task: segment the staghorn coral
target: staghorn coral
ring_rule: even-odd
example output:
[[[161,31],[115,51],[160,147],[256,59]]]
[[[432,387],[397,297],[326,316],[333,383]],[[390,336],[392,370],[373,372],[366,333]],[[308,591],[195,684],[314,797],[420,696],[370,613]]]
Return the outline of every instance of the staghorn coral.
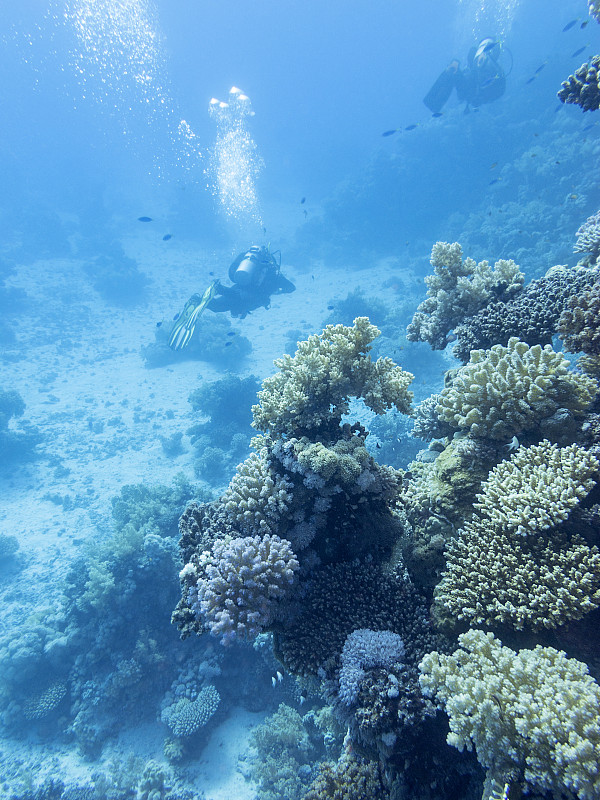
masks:
[[[448,335],[453,328],[466,317],[473,315],[492,300],[505,299],[521,288],[523,283],[523,275],[514,261],[498,260],[492,269],[487,261],[476,263],[472,258],[462,259],[462,247],[457,243],[436,242],[432,250],[430,262],[434,269],[434,274],[424,278],[428,288],[427,298],[419,307],[407,329],[407,338],[411,341],[426,341],[435,349],[444,349],[448,343]]]
[[[381,358],[373,363],[368,355],[370,344],[381,333],[365,316],[354,320],[354,327],[327,325],[322,334],[310,336],[307,341],[300,342],[295,356],[286,355],[274,362],[280,371],[263,382],[263,388],[258,394],[259,403],[253,407],[253,427],[271,435],[298,436],[307,435],[312,438],[319,434],[334,432],[339,426],[342,415],[348,411],[349,397],[362,397],[369,408],[379,414],[395,405],[400,411],[408,412],[412,395],[407,389],[414,376],[404,371],[388,358]]]
[[[585,265],[592,265],[597,262],[600,255],[600,211],[598,211],[584,222],[576,232],[577,241],[573,249],[575,253],[582,253],[586,254],[584,260]]]
[[[600,731],[597,724],[600,711],[600,687],[589,675],[586,665],[552,648],[538,645],[532,650],[514,651],[504,646],[490,633],[472,630],[459,636],[459,648],[451,656],[433,652],[426,655],[419,665],[421,686],[424,693],[435,698],[451,719],[447,742],[462,751],[476,749],[479,762],[488,769],[488,779],[498,779],[502,782],[522,778],[529,792],[551,792],[558,797],[571,792],[581,800],[596,800],[600,795]]]
[[[195,699],[191,700],[187,697],[183,697],[163,710],[161,716],[162,721],[169,726],[175,737],[181,738],[190,736],[206,725],[209,719],[213,716],[217,709],[220,701],[220,695],[214,686],[209,685],[204,687]]]
[[[558,329],[566,349],[570,352],[575,353],[582,352],[589,356],[600,356],[600,280],[592,288],[572,298],[560,318]]]
[[[464,363],[468,361],[472,349],[490,349],[495,344],[506,345],[511,337],[517,337],[531,346],[537,344],[550,344],[557,329],[558,321],[571,296],[591,287],[598,277],[598,271],[579,266],[571,269],[561,266],[555,266],[542,278],[533,281],[509,300],[491,303],[478,313],[467,319],[454,329],[457,340],[452,353]]]
[[[502,462],[491,473],[474,505],[478,512],[448,545],[446,569],[436,589],[436,610],[441,618],[448,613],[457,619],[472,624],[491,626],[507,624],[518,630],[525,628],[553,628],[571,619],[578,619],[600,604],[600,554],[595,546],[591,548],[577,533],[569,534],[561,524],[597,482],[599,462],[593,455],[575,444],[563,449],[544,441],[538,445],[519,449],[509,461]]]
[[[471,352],[470,363],[456,371],[452,384],[441,391],[436,411],[441,420],[450,424],[456,429],[468,432],[471,436],[505,440],[534,428],[540,420],[552,416],[561,406],[576,412],[584,411],[591,403],[597,390],[597,383],[589,378],[569,372],[569,361],[547,345],[543,348],[538,345],[531,347],[512,336],[506,347],[495,345],[489,350],[475,350]]]
[[[600,67],[600,55],[594,55],[589,63],[583,64],[561,84],[561,88],[557,94],[558,99],[563,103],[580,105],[584,112],[590,110],[597,110],[600,106],[600,86],[598,74]]]
[[[183,578],[188,573],[194,573],[195,581],[189,592],[190,607],[194,614],[205,621],[213,634],[221,637],[222,644],[230,643],[235,637],[253,638],[273,621],[276,601],[286,597],[295,581],[295,574],[300,567],[288,540],[266,534],[261,538],[257,536],[216,541],[211,550],[201,554],[194,565],[188,562],[183,571]]]

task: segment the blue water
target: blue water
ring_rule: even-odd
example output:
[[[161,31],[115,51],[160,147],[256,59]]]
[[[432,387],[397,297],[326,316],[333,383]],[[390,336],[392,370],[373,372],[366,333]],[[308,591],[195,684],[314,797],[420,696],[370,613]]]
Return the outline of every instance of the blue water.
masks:
[[[325,702],[314,684],[298,684],[274,657],[267,638],[225,649],[209,634],[181,641],[169,617],[179,598],[178,518],[192,497],[202,504],[218,497],[250,450],[252,403],[274,360],[329,323],[349,324],[366,313],[384,334],[374,350],[413,372],[416,403],[443,388],[445,372],[459,364],[452,356],[406,340],[406,327],[425,295],[431,248],[436,241],[460,241],[465,257],[516,260],[529,283],[555,265],[576,266],[575,232],[599,207],[600,115],[558,102],[560,83],[600,48],[600,29],[582,0],[463,0],[414,2],[339,0],[25,0],[0,6],[0,360],[0,591],[5,612],[0,627],[0,798],[262,798],[300,798],[323,759],[338,759],[345,731],[313,721]],[[281,252],[281,271],[296,287],[241,319],[206,310],[190,348],[178,354],[167,346],[170,327],[191,293],[201,293],[252,243]],[[493,103],[469,109],[454,94],[434,117],[422,99],[444,68],[487,35],[499,40],[507,91]],[[360,407],[354,411],[372,432],[368,449],[380,461],[405,470],[423,444],[410,435],[411,420],[395,411],[377,420]],[[258,756],[243,743],[240,774],[235,752],[219,781],[214,777],[218,729],[224,741],[261,724],[283,702],[298,714],[281,722],[307,742],[294,750],[259,734]],[[167,709],[183,696],[192,700],[213,683],[221,696],[217,711],[190,741],[170,735]],[[471,784],[442,785],[428,797],[465,798],[480,794],[484,772],[467,758]],[[266,763],[281,777],[268,783]]]

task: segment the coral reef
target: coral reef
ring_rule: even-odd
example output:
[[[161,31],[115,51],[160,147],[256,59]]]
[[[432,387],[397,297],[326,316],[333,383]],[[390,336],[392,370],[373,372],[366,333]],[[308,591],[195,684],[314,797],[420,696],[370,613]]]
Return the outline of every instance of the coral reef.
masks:
[[[362,397],[369,408],[379,414],[393,406],[404,412],[409,410],[412,394],[407,390],[414,376],[404,371],[388,358],[374,362],[367,356],[371,344],[380,332],[366,317],[358,317],[352,327],[328,325],[322,334],[310,336],[307,341],[300,342],[295,357],[287,355],[274,361],[279,372],[263,381],[263,388],[258,394],[258,404],[253,407],[254,427],[273,436],[325,435],[338,429],[343,414],[347,413],[349,397]]]
[[[589,13],[596,21],[600,23],[600,4],[599,0],[588,0]]]
[[[376,763],[362,758],[346,751],[336,764],[328,762],[322,764],[316,777],[305,796],[303,800],[388,800],[390,795],[384,784],[382,776]]]
[[[561,448],[544,441],[538,445],[520,449],[507,461],[502,462],[490,474],[475,502],[477,513],[448,545],[446,569],[436,589],[436,602],[441,619],[448,613],[457,619],[471,624],[495,627],[504,624],[519,630],[525,628],[554,628],[571,619],[578,619],[600,604],[600,553],[595,546],[590,547],[580,535],[568,533],[562,525],[581,499],[585,497],[597,481],[599,462],[593,455],[577,445]]]
[[[469,364],[459,369],[454,376],[451,385],[442,389],[436,409],[437,416],[458,431],[464,431],[475,437],[487,437],[499,440],[508,440],[539,425],[540,419],[552,416],[559,408],[564,407],[576,413],[584,411],[591,403],[597,391],[597,384],[592,379],[570,372],[568,361],[548,345],[543,348],[538,345],[530,347],[513,336],[505,347],[496,344],[489,350],[475,350],[471,352]]]
[[[556,95],[562,103],[573,104],[578,104],[584,112],[590,110],[597,110],[600,106],[600,85],[598,75],[600,67],[600,55],[594,55],[589,62],[583,64],[561,84],[561,88]]]
[[[420,665],[422,690],[437,699],[450,718],[450,732],[446,741],[460,750],[476,748],[478,761],[488,769],[488,778],[517,783],[523,781],[529,792],[551,792],[557,796],[570,792],[582,800],[597,800],[600,792],[600,735],[597,722],[600,711],[600,687],[589,675],[586,665],[552,648],[538,645],[532,650],[514,651],[504,646],[490,633],[472,630],[459,636],[459,648],[451,656],[433,652],[424,657]]]
[[[551,268],[544,277],[533,281],[505,302],[492,302],[479,312],[457,325],[454,331],[457,340],[452,353],[465,364],[469,359],[470,351],[476,349],[488,349],[495,344],[506,345],[511,337],[517,337],[531,346],[537,344],[551,344],[553,335],[557,332],[558,321],[572,295],[589,288],[598,278],[598,271],[579,267],[571,269],[560,266]]]
[[[342,702],[349,706],[355,703],[357,699],[361,683],[366,676],[367,670],[377,667],[389,668],[398,662],[402,662],[405,654],[404,644],[401,637],[390,631],[373,631],[369,629],[356,629],[347,636],[340,655],[341,668],[339,674],[339,697]]]
[[[477,263],[471,258],[462,259],[462,247],[457,243],[438,242],[433,246],[430,263],[434,268],[434,274],[426,277],[427,298],[419,307],[407,329],[407,338],[411,341],[426,341],[435,349],[444,349],[449,342],[448,333],[465,318],[473,315],[492,300],[506,299],[522,287],[524,275],[513,261],[498,260],[492,269],[487,261]]]
[[[272,623],[276,615],[276,601],[286,597],[295,581],[295,574],[300,568],[288,540],[267,534],[261,537],[255,536],[215,542],[211,552],[204,552],[198,562],[202,571],[200,575],[195,571],[195,585],[189,592],[188,600],[192,611],[197,618],[204,618],[212,634],[221,637],[221,642],[226,644],[237,638],[251,639]],[[182,580],[188,580],[194,567],[188,563],[183,569]]]
[[[150,280],[145,274],[140,271],[136,261],[126,255],[121,244],[117,240],[104,246],[104,251],[84,265],[84,270],[90,279],[95,289],[107,303],[128,307],[133,306],[145,301]]]
[[[210,421],[197,423],[188,429],[187,433],[196,452],[194,467],[197,476],[205,480],[212,486],[225,484],[235,469],[236,465],[248,455],[251,437],[253,432],[251,426],[252,417],[251,408],[260,387],[258,379],[253,375],[243,379],[233,375],[228,375],[222,379],[204,384],[189,395],[189,401],[195,413],[210,416]]]
[[[214,686],[209,685],[204,687],[195,699],[191,701],[188,697],[184,697],[162,710],[161,719],[169,726],[175,737],[189,737],[207,724],[208,720],[213,716],[218,707],[220,700],[220,695]]]
[[[586,266],[591,266],[597,263],[600,255],[600,211],[598,211],[584,222],[576,232],[577,241],[573,249],[575,253],[581,253],[585,254],[583,262]]]
[[[35,457],[35,449],[41,440],[41,434],[32,426],[26,426],[24,430],[16,430],[9,426],[12,419],[23,415],[25,410],[25,404],[20,394],[14,390],[4,391],[0,389],[0,469],[10,467],[14,464],[31,460]]]
[[[581,352],[589,356],[600,356],[600,281],[597,281],[592,288],[571,298],[559,321],[558,330],[566,349],[573,354]]]

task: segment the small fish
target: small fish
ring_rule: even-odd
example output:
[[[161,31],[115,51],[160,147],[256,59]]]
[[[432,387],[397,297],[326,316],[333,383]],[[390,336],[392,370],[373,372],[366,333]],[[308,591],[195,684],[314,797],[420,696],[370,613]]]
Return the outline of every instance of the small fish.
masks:
[[[335,306],[332,304],[327,306],[327,310],[333,310]]]
[[[138,221],[147,223],[153,221],[153,219],[147,216],[142,216],[138,218]]]
[[[279,670],[278,672],[277,670],[276,675],[278,682],[281,682],[283,679],[283,675]]]
[[[525,85],[531,84],[535,79],[535,75],[529,79],[527,80]]]
[[[491,180],[488,185],[493,185],[499,182],[500,180],[500,178],[495,178]]]
[[[272,676],[272,685],[274,688],[277,684],[277,681],[275,677],[276,676]]]
[[[584,132],[589,130],[594,127],[596,123],[594,122],[585,126],[582,130]]]
[[[579,20],[579,18],[577,18],[573,20],[566,24],[562,30],[562,32],[566,32],[574,27]]]
[[[588,46],[589,48],[589,44],[587,44],[577,49],[571,56],[573,58],[577,56],[578,56],[585,51]]]
[[[264,225],[262,228],[263,234],[265,234],[266,236],[267,230],[265,226]]]
[[[490,169],[494,169],[497,166],[498,162],[494,162],[490,165]]]
[[[232,343],[233,342],[229,341],[225,343],[225,347],[228,347],[232,345]]]
[[[156,323],[156,327],[158,328],[161,327],[162,323],[162,321],[160,321]]]
[[[574,200],[578,199],[578,195],[576,194],[573,194],[569,195],[569,197],[570,200]]]
[[[394,134],[399,130],[397,129],[390,129],[392,130],[388,130],[382,133],[382,137],[386,137],[390,136]]]
[[[315,278],[314,273],[312,276],[311,274],[311,280],[313,280],[314,282]]]
[[[227,336],[231,337],[236,335],[236,332],[234,331],[229,331],[227,334]]]
[[[173,320],[173,321],[177,321],[177,320],[180,316],[180,312],[178,312],[174,315]]]
[[[440,118],[442,115],[443,117],[443,112],[434,112],[432,115],[433,118]]]
[[[214,271],[211,271],[207,274],[209,274],[209,276],[214,276]]]
[[[306,197],[302,197],[301,201],[299,202],[302,204],[304,204],[306,200]]]
[[[163,242],[164,241],[169,241],[172,237],[172,235],[171,234],[167,234],[162,237]]]
[[[410,125],[405,127],[404,130],[407,131],[411,131],[417,128],[417,124],[412,124]]]
[[[306,219],[307,216],[307,211],[308,210],[304,209],[304,215]]]
[[[306,696],[303,694],[301,694],[299,700],[299,704],[302,705],[306,700]]]
[[[376,445],[376,447],[377,449],[381,449],[382,446],[381,443],[377,442]]]
[[[589,22],[589,19],[583,21],[580,26],[580,29],[585,29],[587,26]]]
[[[545,61],[535,70],[535,75],[539,74],[544,68],[547,64],[549,62]]]

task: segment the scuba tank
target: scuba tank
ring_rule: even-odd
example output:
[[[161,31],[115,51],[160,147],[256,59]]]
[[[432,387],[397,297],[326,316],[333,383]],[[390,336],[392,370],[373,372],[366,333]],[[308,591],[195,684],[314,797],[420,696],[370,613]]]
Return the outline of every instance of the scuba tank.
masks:
[[[242,287],[258,287],[263,281],[269,269],[276,265],[272,255],[267,248],[258,246],[252,246],[242,255],[237,258],[231,265],[229,269],[229,277],[232,282],[237,284]]]

